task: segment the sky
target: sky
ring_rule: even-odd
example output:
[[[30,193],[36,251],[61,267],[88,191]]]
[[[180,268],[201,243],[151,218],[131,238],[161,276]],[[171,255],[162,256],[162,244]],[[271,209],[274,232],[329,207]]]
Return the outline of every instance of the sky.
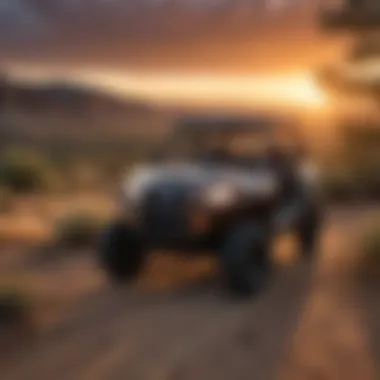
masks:
[[[323,91],[313,79],[314,70],[340,58],[344,44],[341,39],[328,36],[318,29],[316,17],[321,1],[316,0],[35,0],[0,0],[0,64],[19,76],[31,80],[40,80],[52,78],[67,78],[83,82],[89,82],[122,94],[136,94],[169,101],[178,100],[196,102],[210,101],[243,103],[262,102],[302,103],[306,107],[320,107],[324,102]]]

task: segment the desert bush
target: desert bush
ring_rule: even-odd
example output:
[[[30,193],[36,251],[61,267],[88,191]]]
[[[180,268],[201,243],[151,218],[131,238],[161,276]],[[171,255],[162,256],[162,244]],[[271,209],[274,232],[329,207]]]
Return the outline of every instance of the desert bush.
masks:
[[[349,174],[341,171],[332,171],[326,170],[322,172],[321,183],[320,183],[323,194],[327,200],[336,201],[346,201],[352,198],[355,191],[355,182],[353,178],[351,178]]]
[[[367,125],[347,124],[343,130],[342,138],[343,148],[342,155],[343,163],[356,181],[358,185],[363,191],[376,194],[380,187],[380,129],[378,125]]]
[[[324,186],[328,194],[333,197],[348,200],[358,198],[363,199],[369,199],[380,198],[380,130],[379,126],[373,125],[364,125],[353,123],[347,123],[340,126],[340,135],[341,137],[339,146],[335,147],[333,152],[335,169],[328,168],[324,180]]]
[[[359,255],[358,264],[359,274],[363,277],[370,279],[375,279],[380,281],[380,218],[370,226],[366,228],[360,237],[359,242]]]
[[[51,176],[52,170],[47,158],[35,151],[24,149],[14,149],[5,150],[0,156],[0,184],[16,192],[29,192],[46,189],[49,185],[49,180]]]
[[[97,237],[104,223],[104,219],[99,216],[87,211],[75,211],[77,212],[70,213],[57,220],[53,230],[53,242],[59,246],[74,248],[78,248],[87,247],[93,244]]]
[[[92,164],[81,161],[76,162],[72,164],[72,165],[66,172],[66,177],[68,181],[68,187],[74,189],[81,190],[90,189],[98,186],[100,182],[98,173],[98,169],[95,164]]]
[[[31,321],[32,307],[32,300],[27,291],[23,290],[18,287],[11,285],[0,285],[0,327],[12,325],[24,325]]]

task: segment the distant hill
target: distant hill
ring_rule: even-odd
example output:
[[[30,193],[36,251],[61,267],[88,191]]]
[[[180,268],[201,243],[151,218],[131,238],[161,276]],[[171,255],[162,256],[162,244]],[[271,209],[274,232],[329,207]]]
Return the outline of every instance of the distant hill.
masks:
[[[10,81],[6,84],[5,92],[2,97],[7,106],[16,109],[34,112],[62,112],[70,114],[108,113],[112,115],[116,114],[141,114],[153,112],[153,107],[147,103],[134,99],[127,99],[115,96],[97,89],[87,86],[64,82],[52,82],[41,84],[33,84]]]
[[[0,140],[14,140],[53,141],[66,140],[97,141],[116,140],[120,138],[127,138],[133,135],[146,136],[159,134],[169,128],[171,117],[168,112],[140,99],[118,97],[105,91],[87,86],[64,82],[52,82],[41,84],[29,83],[0,79]]]

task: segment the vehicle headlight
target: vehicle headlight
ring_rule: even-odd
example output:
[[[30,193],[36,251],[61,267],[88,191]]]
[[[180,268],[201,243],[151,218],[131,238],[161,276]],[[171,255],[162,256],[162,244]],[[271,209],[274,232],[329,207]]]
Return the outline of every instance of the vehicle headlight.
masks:
[[[227,184],[216,184],[206,189],[203,195],[203,200],[206,205],[217,208],[224,207],[228,207],[236,201],[237,197],[237,192],[234,186]]]
[[[152,171],[148,170],[143,167],[136,167],[132,172],[122,186],[122,202],[125,202],[133,206],[140,202],[141,198],[144,194],[147,187],[154,178]]]
[[[144,187],[139,183],[130,182],[126,184],[123,187],[124,200],[131,205],[135,205],[138,204],[143,193]]]

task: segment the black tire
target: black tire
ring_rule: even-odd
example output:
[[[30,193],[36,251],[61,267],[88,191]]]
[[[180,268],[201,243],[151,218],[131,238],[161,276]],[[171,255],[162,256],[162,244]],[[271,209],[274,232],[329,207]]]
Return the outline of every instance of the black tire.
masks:
[[[235,228],[229,233],[221,249],[220,256],[220,261],[222,274],[228,288],[232,293],[238,296],[249,296],[258,292],[263,289],[269,279],[271,272],[271,263],[269,255],[269,248],[270,244],[269,231],[263,228],[256,223],[246,223]]]
[[[144,247],[142,243],[142,240],[137,233],[123,222],[116,221],[110,224],[105,230],[100,240],[99,249],[100,264],[112,281],[116,283],[121,283],[128,282],[136,278],[141,271],[144,261]]]

